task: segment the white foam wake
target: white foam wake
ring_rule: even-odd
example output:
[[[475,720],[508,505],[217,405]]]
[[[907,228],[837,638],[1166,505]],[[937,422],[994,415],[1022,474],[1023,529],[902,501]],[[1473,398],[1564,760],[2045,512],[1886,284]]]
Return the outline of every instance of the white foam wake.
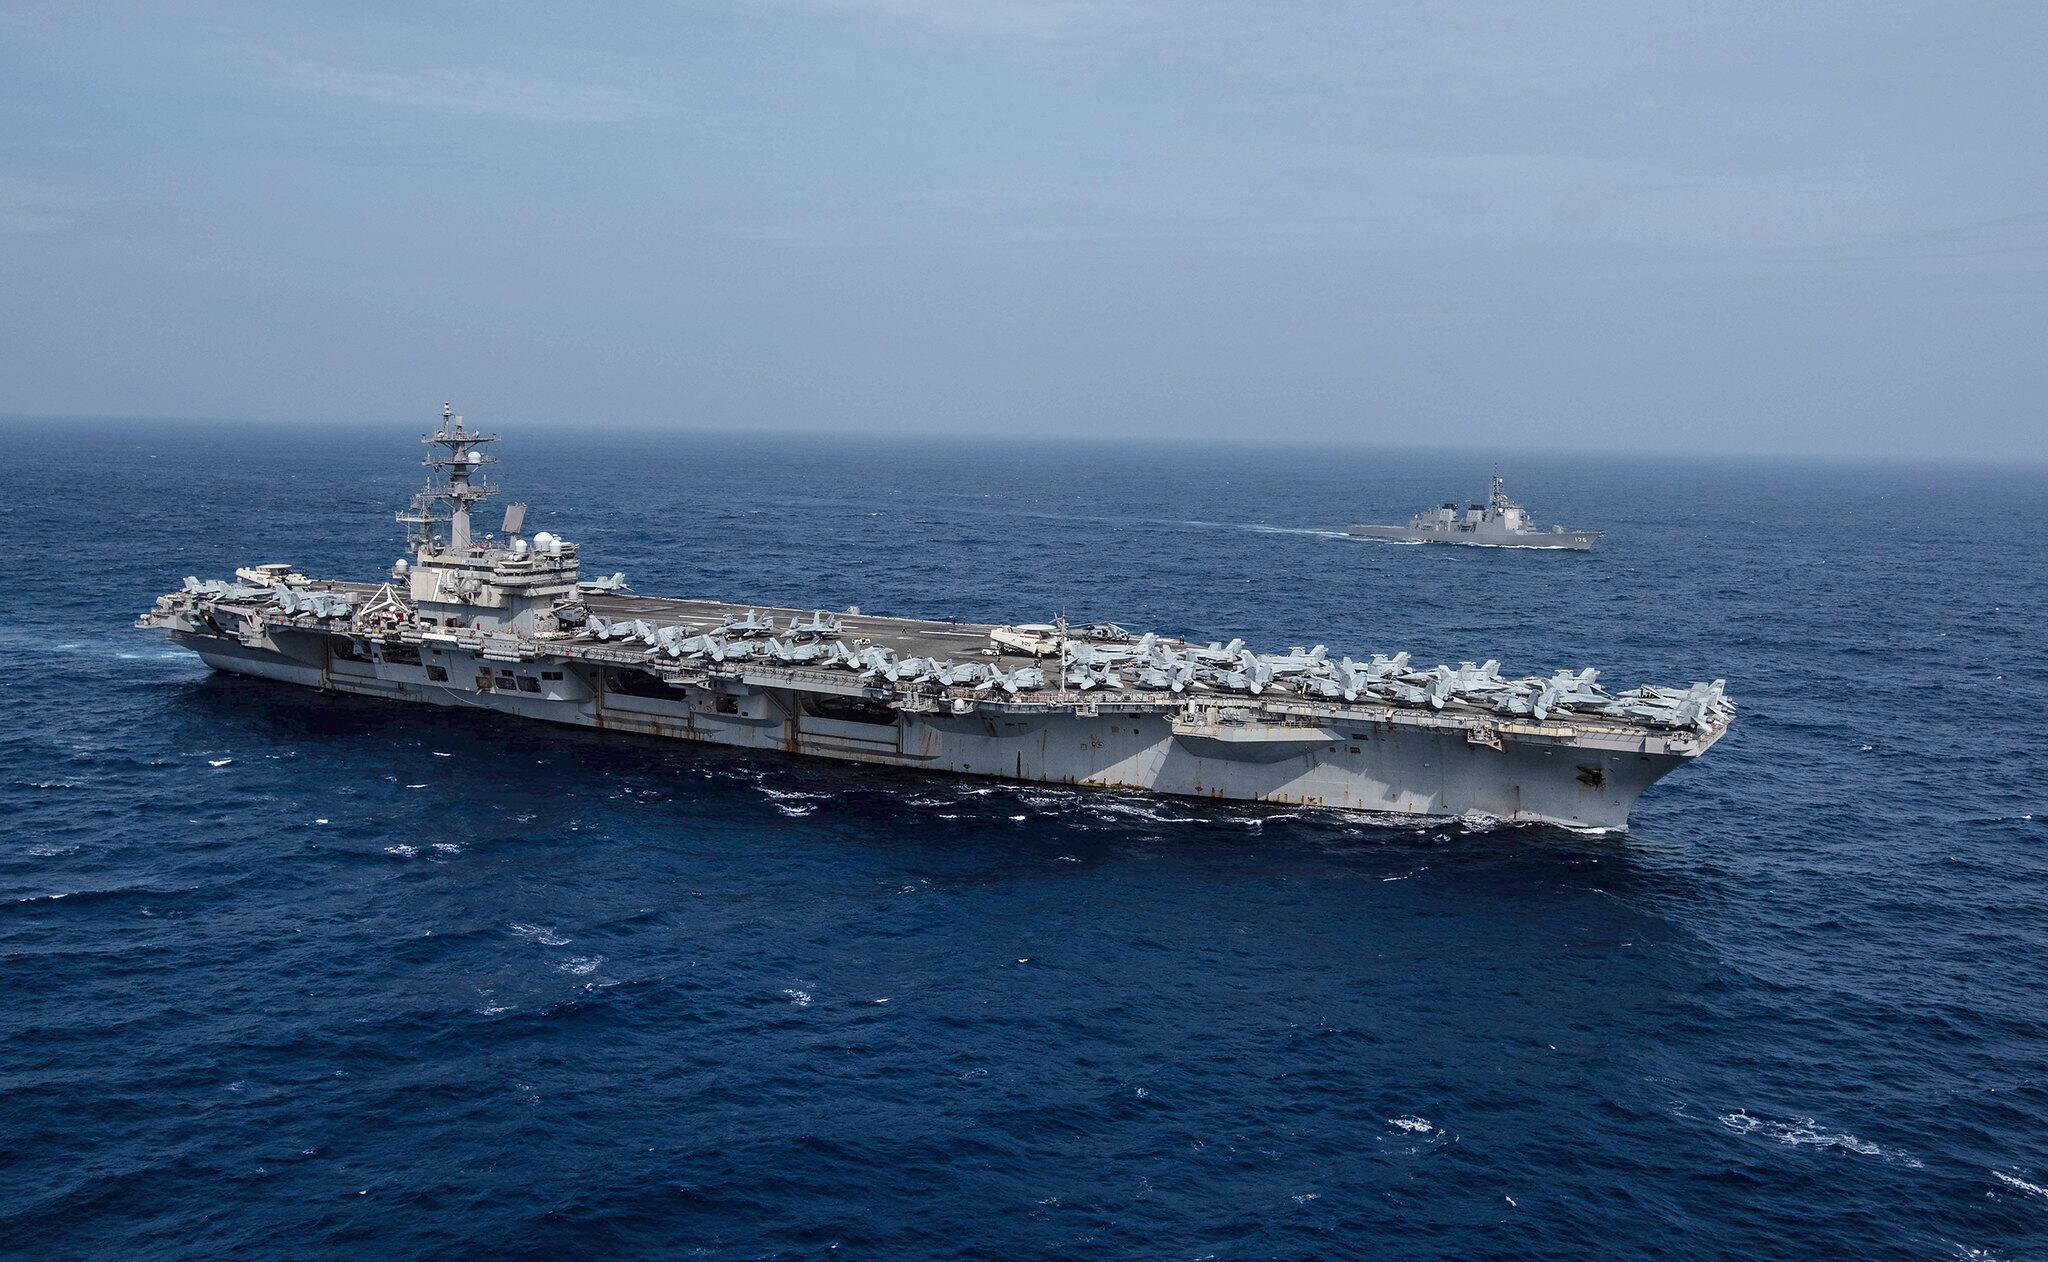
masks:
[[[1758,1117],[1739,1110],[1718,1118],[1725,1128],[1739,1135],[1758,1135],[1791,1146],[1809,1146],[1821,1149],[1837,1149],[1896,1162],[1919,1169],[1923,1164],[1916,1159],[1845,1132],[1840,1133],[1823,1130],[1813,1118],[1796,1118],[1782,1121]]]

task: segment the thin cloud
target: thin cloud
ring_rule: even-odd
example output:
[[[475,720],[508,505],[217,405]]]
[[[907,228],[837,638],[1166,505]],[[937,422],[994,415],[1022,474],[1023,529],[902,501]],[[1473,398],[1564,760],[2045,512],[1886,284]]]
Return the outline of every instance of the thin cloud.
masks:
[[[1976,254],[2009,253],[2035,255],[2048,253],[2048,212],[2032,212],[1903,235],[1895,239],[1897,245]]]
[[[945,29],[1016,38],[1047,39],[1067,35],[1079,29],[1121,25],[1158,16],[1170,6],[1158,0],[796,0],[812,8],[846,12],[865,12]]]
[[[492,116],[526,121],[601,124],[651,117],[660,112],[641,97],[619,89],[468,69],[399,69],[340,66],[265,48],[244,47],[234,50],[274,88],[296,94],[362,102],[397,109]]]
[[[1565,153],[1513,152],[1420,155],[1326,146],[1301,146],[1255,152],[1244,150],[1142,165],[1093,178],[1017,178],[924,189],[916,202],[933,220],[981,229],[1099,238],[1140,235],[1215,236],[1249,241],[1302,240],[1369,242],[1392,248],[1462,242],[1516,247],[1599,245],[1750,252],[1823,249],[1901,229],[1900,192],[1882,172],[1844,168],[1761,171],[1706,164],[1657,164]]]
[[[1494,3],[1467,5],[1432,3],[1396,11],[1382,28],[1392,60],[1432,77],[1500,91],[1562,91],[1604,81],[1641,67],[1661,40],[1665,23],[1624,3],[1530,6]]]
[[[1838,259],[1872,262],[1896,262],[1916,265],[1924,270],[1953,273],[1983,272],[1988,273],[2038,272],[2048,267],[2048,212],[2034,212],[1988,220],[1897,233],[1855,242],[1836,253]]]
[[[93,208],[96,203],[94,199],[74,191],[49,184],[35,178],[0,172],[0,233],[25,234],[55,231],[73,224]]]
[[[1452,230],[1495,238],[1598,241],[1691,248],[1780,249],[1826,245],[1896,225],[1896,192],[1881,173],[1846,169],[1775,172],[1700,165],[1643,163],[1563,153],[1513,152],[1415,157],[1363,156],[1380,181],[1407,184],[1422,198],[1418,206],[1436,206]]]

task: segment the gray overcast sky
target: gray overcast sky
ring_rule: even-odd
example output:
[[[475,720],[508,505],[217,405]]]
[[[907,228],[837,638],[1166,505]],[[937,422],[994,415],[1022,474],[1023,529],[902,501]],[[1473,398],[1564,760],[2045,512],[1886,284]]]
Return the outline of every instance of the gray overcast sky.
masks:
[[[990,432],[1285,435],[1336,441],[2048,457],[2048,4],[2028,3],[1356,3],[1328,0],[686,0],[660,5],[8,5],[0,0],[0,413],[390,419],[428,416],[446,396],[477,420]]]

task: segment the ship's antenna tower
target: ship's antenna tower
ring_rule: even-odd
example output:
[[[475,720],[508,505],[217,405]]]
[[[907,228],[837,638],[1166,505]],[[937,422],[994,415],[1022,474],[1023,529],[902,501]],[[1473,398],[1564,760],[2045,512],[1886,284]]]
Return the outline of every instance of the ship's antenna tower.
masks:
[[[470,506],[498,492],[498,487],[475,479],[484,466],[497,460],[478,448],[498,440],[498,435],[467,431],[462,417],[452,414],[452,406],[444,403],[439,430],[422,438],[430,450],[421,463],[447,480],[439,483],[430,478],[427,487],[415,495],[408,510],[397,514],[397,520],[412,527],[409,539],[417,552],[433,552],[439,543],[435,527],[444,522],[448,527],[446,545],[448,552],[466,552],[471,545]]]
[[[1491,477],[1490,504],[1495,513],[1504,515],[1510,506],[1510,502],[1504,488],[1504,481],[1496,466]]]

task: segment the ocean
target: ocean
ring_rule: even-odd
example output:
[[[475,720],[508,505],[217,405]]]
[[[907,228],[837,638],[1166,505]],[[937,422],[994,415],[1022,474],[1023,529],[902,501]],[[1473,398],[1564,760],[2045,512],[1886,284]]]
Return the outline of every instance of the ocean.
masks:
[[[1483,495],[1489,455],[1329,446],[576,432],[507,422],[501,480],[600,574],[623,569],[639,592],[986,620],[1108,619],[1139,629],[1444,661],[1498,659],[1515,674],[1594,665],[1616,686],[1725,678],[1740,710],[1730,736],[1646,794],[1625,836],[1433,821],[1390,825],[1321,812],[953,779],[693,747],[305,692],[211,673],[130,621],[179,580],[281,559],[319,576],[375,578],[402,552],[393,513],[420,482],[418,428],[7,422],[0,528],[12,556],[0,611],[0,1251],[23,1257],[1397,1258],[2020,1258],[2048,1256],[2048,501],[2040,468],[1504,454],[1509,490],[1543,520],[1609,532],[1584,556],[1348,541],[1341,528]]]

